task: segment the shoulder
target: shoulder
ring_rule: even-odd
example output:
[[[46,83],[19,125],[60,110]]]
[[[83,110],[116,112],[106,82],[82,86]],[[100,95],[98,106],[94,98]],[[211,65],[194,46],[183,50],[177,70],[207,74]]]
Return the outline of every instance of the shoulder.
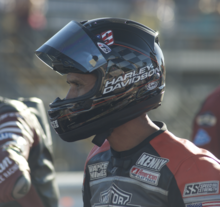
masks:
[[[213,109],[213,105],[214,106],[218,106],[220,102],[220,87],[219,87],[217,88],[213,91],[213,92],[209,94],[205,100],[204,105],[203,103],[202,109],[206,109],[209,108],[213,110],[215,110],[215,107]]]
[[[187,194],[188,192],[190,196],[202,196],[212,194],[212,192],[208,192],[208,187],[203,189],[205,189],[204,193],[199,193],[201,191],[195,190],[194,194],[191,194],[191,191],[186,189],[193,187],[196,185],[199,189],[204,183],[208,184],[205,186],[217,186],[213,192],[214,195],[219,193],[220,167],[220,162],[213,154],[208,151],[204,149],[199,148],[189,141],[185,139],[178,138],[171,133],[166,131],[150,142],[152,145],[162,158],[163,157],[169,159],[167,166],[172,173],[176,181],[181,193],[183,197],[188,197]]]
[[[219,163],[219,161],[213,154],[206,150],[198,147],[191,142],[191,141],[177,137],[170,132],[169,131],[165,131],[165,132],[161,134],[154,139],[150,142],[151,144],[161,157],[165,157],[169,159],[170,160],[168,164],[169,167],[172,168],[172,171],[175,172],[177,171],[179,166],[184,162],[187,162],[187,160],[191,159],[195,160],[202,157],[207,157],[213,160],[217,163]]]
[[[27,109],[27,106],[23,103],[21,101],[10,99],[5,98],[1,97],[0,98],[0,114],[11,112],[17,112]]]

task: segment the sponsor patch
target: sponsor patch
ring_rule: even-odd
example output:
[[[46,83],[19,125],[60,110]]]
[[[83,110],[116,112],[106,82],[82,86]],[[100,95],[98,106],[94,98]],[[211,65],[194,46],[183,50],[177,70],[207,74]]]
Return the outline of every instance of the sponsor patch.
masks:
[[[211,141],[211,138],[205,130],[201,129],[199,129],[196,134],[195,137],[194,141],[193,142],[195,145],[200,146],[207,144]]]
[[[55,120],[51,122],[51,126],[54,128],[58,128],[59,126],[58,122],[59,121]]]
[[[220,207],[220,201],[206,201],[208,202],[204,202],[196,203],[186,204],[186,207]]]
[[[200,126],[210,127],[215,125],[217,121],[217,118],[210,112],[204,112],[206,113],[201,113],[203,114],[199,115],[198,116],[196,119],[197,124]]]
[[[110,53],[111,51],[111,49],[106,45],[102,43],[98,42],[97,43],[98,47],[106,54]]]
[[[91,165],[88,165],[88,167],[90,175],[90,180],[99,179],[107,176],[107,169],[109,162],[102,162],[100,163],[95,164]]]
[[[156,88],[158,84],[158,83],[159,82],[155,81],[150,83],[146,86],[147,90],[152,90]]]
[[[122,207],[126,206],[133,207],[137,207],[139,206],[130,204],[132,196],[132,194],[121,189],[115,184],[113,183],[111,187],[107,190],[100,193],[100,197],[99,202],[101,203],[94,204],[95,207],[97,206],[101,207],[102,206],[108,207],[106,206],[118,207]]]
[[[217,194],[219,193],[219,181],[205,181],[207,182],[202,182],[186,184],[184,189],[183,196],[184,197],[189,197],[199,195]]]
[[[130,177],[138,180],[141,181],[154,185],[158,185],[158,182],[160,177],[160,173],[156,172],[154,172],[144,169],[139,168],[135,166],[133,166],[130,171]]]
[[[108,45],[112,45],[114,42],[113,34],[112,30],[107,30],[109,31],[106,31],[102,33],[101,32],[101,37],[105,44]]]
[[[166,163],[170,160],[168,159],[155,156],[152,155],[147,153],[143,153],[140,157],[136,163],[136,165],[141,166],[145,168],[151,169],[152,170],[159,171],[163,168],[162,167],[166,165]]]

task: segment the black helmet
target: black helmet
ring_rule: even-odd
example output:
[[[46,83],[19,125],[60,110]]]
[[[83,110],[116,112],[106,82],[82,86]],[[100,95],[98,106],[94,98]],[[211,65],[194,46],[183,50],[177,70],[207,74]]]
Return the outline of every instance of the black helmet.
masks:
[[[92,73],[97,76],[97,80],[93,89],[83,96],[71,99],[63,99],[57,98],[50,106],[49,115],[52,126],[63,140],[70,142],[87,138],[93,135],[97,135],[95,144],[100,145],[113,129],[133,119],[150,110],[158,107],[162,102],[165,86],[165,66],[163,54],[160,48],[157,32],[139,23],[130,20],[114,18],[102,18],[80,22],[72,21],[63,28],[36,51],[37,56],[52,69],[61,74],[66,74],[71,72],[87,74]]]

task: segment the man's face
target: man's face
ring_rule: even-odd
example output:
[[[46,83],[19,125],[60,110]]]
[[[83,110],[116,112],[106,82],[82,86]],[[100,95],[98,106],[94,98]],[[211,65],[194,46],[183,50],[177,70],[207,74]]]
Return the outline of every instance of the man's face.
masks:
[[[68,73],[67,76],[67,82],[70,86],[69,90],[66,96],[66,99],[76,98],[81,96],[85,94],[91,90],[94,86],[97,79],[95,75],[93,74],[86,74],[72,73]]]

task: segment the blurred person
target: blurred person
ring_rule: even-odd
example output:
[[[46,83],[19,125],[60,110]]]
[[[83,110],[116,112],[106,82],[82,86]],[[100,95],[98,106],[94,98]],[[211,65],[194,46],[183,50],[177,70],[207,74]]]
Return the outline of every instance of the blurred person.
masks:
[[[158,33],[142,24],[130,20],[113,18],[101,18],[80,22],[72,21],[50,39],[36,51],[38,57],[55,71],[61,74],[66,74],[67,82],[70,86],[65,99],[56,98],[50,105],[49,115],[51,124],[62,139],[69,142],[85,139],[95,134],[93,141],[95,145],[89,154],[85,166],[83,188],[83,201],[85,207],[98,206],[113,206],[184,207],[220,205],[220,194],[219,190],[220,170],[219,160],[209,152],[196,146],[188,140],[179,138],[171,133],[163,122],[151,121],[146,112],[156,108],[161,105],[165,89],[165,62],[158,38]]]
[[[208,150],[213,153],[216,157],[220,159],[220,86],[218,86],[212,93],[208,95],[195,117],[193,123],[192,140],[194,144],[200,147]]]
[[[58,207],[58,189],[55,182],[55,175],[52,156],[52,144],[47,119],[42,101],[37,98],[14,100],[0,97],[0,207]]]

